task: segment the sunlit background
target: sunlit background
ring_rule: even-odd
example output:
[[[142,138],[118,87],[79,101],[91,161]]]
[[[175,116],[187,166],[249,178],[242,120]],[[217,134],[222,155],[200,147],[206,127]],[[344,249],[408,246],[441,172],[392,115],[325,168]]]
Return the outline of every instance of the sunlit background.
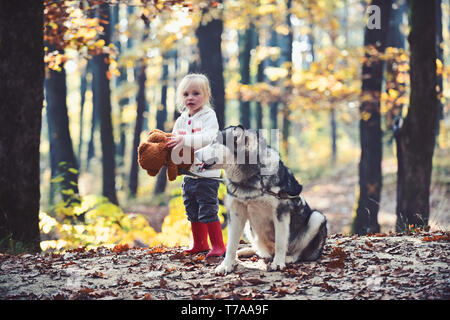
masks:
[[[146,75],[145,94],[147,105],[141,139],[146,139],[148,131],[156,127],[157,110],[167,110],[164,130],[170,132],[174,123],[176,85],[198,59],[196,29],[202,17],[201,11],[189,11],[190,7],[176,6],[169,11],[162,10],[155,15],[138,1],[118,2],[111,1],[111,43],[108,47],[113,130],[116,145],[123,142],[126,150],[116,157],[116,184],[119,206],[113,205],[102,197],[100,130],[91,135],[93,111],[92,73],[89,67],[89,50],[104,45],[97,37],[100,31],[98,19],[87,16],[77,3],[68,6],[65,39],[75,43],[75,39],[84,38],[89,45],[80,48],[75,45],[67,47],[63,56],[53,57],[52,62],[59,58],[66,61],[67,104],[73,148],[78,161],[80,204],[69,206],[62,202],[57,179],[51,177],[50,154],[46,109],[44,108],[41,141],[41,249],[61,250],[82,246],[90,247],[123,244],[134,246],[186,246],[191,242],[189,225],[185,215],[181,195],[181,177],[167,185],[163,193],[154,195],[156,177],[149,177],[144,170],[139,170],[138,189],[136,196],[130,196],[128,182],[133,150],[133,136],[136,119],[138,83],[135,74],[138,60],[144,62]],[[240,122],[240,101],[250,101],[251,127],[256,128],[256,110],[259,103],[263,113],[263,128],[271,128],[270,103],[279,102],[279,127],[282,128],[283,110],[289,110],[290,135],[279,151],[284,162],[304,186],[304,194],[310,204],[326,213],[331,233],[348,233],[355,199],[360,151],[359,132],[361,93],[361,72],[364,54],[363,41],[367,2],[351,0],[292,1],[291,10],[287,10],[285,1],[254,0],[250,1],[225,0],[215,4],[204,19],[221,18],[223,22],[222,47],[225,87],[225,125],[234,125]],[[384,59],[395,61],[400,71],[397,80],[407,85],[405,93],[387,88],[384,81],[382,97],[383,161],[383,190],[379,219],[383,232],[394,231],[395,217],[396,163],[391,124],[392,101],[409,102],[408,44],[405,40],[405,50],[387,50]],[[441,97],[444,112],[435,154],[432,194],[431,226],[445,229],[449,227],[448,200],[450,172],[449,131],[449,67],[439,61],[443,78],[443,93]],[[241,84],[240,61],[240,38],[251,24],[255,38],[250,53],[250,84]],[[449,3],[442,0],[443,61],[449,61]],[[291,65],[282,59],[283,39],[289,32],[287,18],[293,35]],[[406,12],[398,26],[405,37],[409,31]],[[226,241],[226,210],[221,204],[220,216]],[[257,81],[258,69],[262,62],[264,66],[264,82]],[[161,94],[164,84],[168,87],[166,104],[162,105]],[[88,145],[91,140],[95,148],[95,155],[88,160]],[[219,194],[221,201],[227,191],[222,184]],[[81,89],[83,80],[86,84],[85,92]],[[292,88],[287,100],[287,86]],[[280,42],[273,42],[274,34]],[[190,1],[199,6],[202,2]],[[82,214],[84,221],[77,219]]]

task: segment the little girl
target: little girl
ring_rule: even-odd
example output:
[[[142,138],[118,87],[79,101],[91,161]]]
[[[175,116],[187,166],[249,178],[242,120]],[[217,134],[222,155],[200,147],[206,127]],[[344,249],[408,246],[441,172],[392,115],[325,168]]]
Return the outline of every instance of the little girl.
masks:
[[[198,172],[198,164],[194,163],[189,170],[198,177],[184,176],[182,186],[184,203],[188,219],[191,223],[191,227],[194,241],[193,247],[184,253],[193,254],[209,250],[207,238],[209,233],[212,249],[206,256],[222,256],[225,252],[220,221],[218,217],[218,200],[217,196],[219,185],[219,181],[212,179],[220,177],[220,170],[206,170]],[[182,79],[176,91],[176,105],[182,115],[176,120],[172,131],[173,135],[166,146],[175,148],[190,147],[195,151],[209,144],[217,134],[219,127],[215,112],[210,106],[211,92],[208,78],[201,74],[189,74]]]

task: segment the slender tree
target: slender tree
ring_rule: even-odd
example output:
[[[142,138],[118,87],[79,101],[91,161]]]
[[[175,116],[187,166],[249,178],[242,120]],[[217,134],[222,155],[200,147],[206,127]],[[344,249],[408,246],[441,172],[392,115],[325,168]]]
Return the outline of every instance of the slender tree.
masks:
[[[410,77],[411,81],[410,102],[407,115],[397,135],[398,150],[397,199],[396,213],[397,217],[396,230],[401,231],[407,229],[409,225],[420,226],[427,226],[429,219],[429,200],[432,166],[432,160],[435,144],[435,133],[437,109],[436,74],[436,49],[435,45],[436,37],[436,1],[425,2],[418,0],[410,0],[410,33],[408,38],[410,46]]]
[[[0,250],[16,249],[19,242],[24,250],[35,251],[40,251],[39,217],[40,183],[39,171],[39,151],[43,101],[44,76],[43,13],[44,9],[42,0],[30,0],[26,1],[0,1],[0,90],[1,94],[0,105]]]
[[[115,146],[113,134],[113,130],[111,116],[111,98],[110,85],[108,77],[108,66],[107,61],[109,57],[105,54],[101,54],[93,57],[93,66],[94,108],[97,108],[100,120],[100,132],[102,152],[102,171],[103,193],[113,204],[118,204],[115,183]],[[99,6],[98,13],[101,20],[106,21],[101,24],[105,31],[101,36],[107,46],[110,42],[111,30],[109,21],[110,17],[110,9],[109,4],[104,3]]]
[[[47,119],[49,131],[51,172],[52,178],[59,176],[63,178],[60,183],[61,193],[63,200],[70,203],[75,200],[78,193],[78,164],[73,150],[73,146],[69,128],[69,119],[67,111],[67,106],[66,99],[67,95],[66,80],[66,73],[63,65],[61,71],[49,70],[45,82],[47,109]]]
[[[334,104],[332,104],[330,110],[330,121],[331,143],[331,165],[336,165],[337,161],[337,127],[336,114],[336,110],[334,106]],[[331,42],[333,46],[336,46],[336,41],[337,35],[334,29],[331,33],[330,38],[331,36]]]
[[[97,129],[99,121],[99,107],[97,103],[95,103],[95,96],[97,91],[96,87],[98,82],[93,80],[95,79],[94,74],[95,70],[97,70],[95,64],[95,60],[93,58],[91,68],[92,72],[92,76],[91,87],[93,99],[92,100],[92,110],[91,121],[90,136],[88,144],[86,159],[86,169],[88,171],[91,159],[95,156],[95,133]]]
[[[116,151],[118,163],[117,164],[118,167],[123,167],[125,162],[126,134],[127,124],[124,120],[122,115],[126,105],[129,104],[129,99],[125,94],[119,98],[118,105],[118,113],[120,114],[119,119],[119,140]],[[127,38],[125,49],[122,45],[119,38],[119,32],[115,31],[114,36],[115,40],[114,43],[116,47],[120,57],[126,49],[131,49],[133,41],[133,39],[131,36]],[[127,68],[124,66],[120,66],[119,70],[120,74],[116,79],[115,86],[117,88],[124,84],[126,84],[128,80],[127,73]],[[115,23],[119,23],[119,6],[115,5],[113,10],[113,14]],[[134,6],[129,6],[126,11],[128,18],[132,16],[134,12]],[[124,176],[125,172],[121,170]]]
[[[392,90],[397,93],[398,98],[393,101],[389,101],[388,110],[386,114],[386,128],[390,131],[392,131],[395,120],[402,115],[403,104],[399,98],[406,94],[406,86],[405,81],[398,81],[400,74],[405,71],[401,71],[399,58],[397,56],[388,59],[386,62],[386,91],[388,94]],[[407,6],[406,1],[396,0],[395,2],[397,5],[393,7],[389,25],[387,40],[387,47],[390,47],[400,49],[405,49],[406,36],[401,31],[401,26],[405,12],[406,14]]]
[[[145,64],[143,63],[141,61],[135,71],[136,77],[138,84],[138,90],[136,102],[137,102],[136,120],[133,141],[132,159],[131,166],[129,182],[130,196],[135,197],[137,192],[139,167],[138,166],[138,153],[137,151],[143,126],[143,117],[146,103],[145,92],[145,81],[146,83]]]
[[[372,17],[376,20],[374,24],[370,20],[365,27],[364,44],[366,48],[371,48],[366,55],[362,70],[362,101],[360,107],[360,131],[361,157],[359,165],[359,187],[356,200],[357,204],[352,227],[352,232],[360,235],[368,233],[379,232],[379,225],[377,219],[381,195],[382,181],[381,161],[382,159],[382,138],[380,108],[380,104],[383,70],[383,63],[379,56],[385,50],[388,24],[392,5],[392,1],[386,0],[374,0],[371,4],[375,10]],[[380,10],[378,15],[377,7]]]
[[[269,103],[270,123],[270,128],[273,129],[278,129],[278,119],[279,105],[279,101],[272,101]],[[269,41],[269,46],[272,47],[278,47],[279,45],[279,39],[278,41],[279,36],[275,29],[271,29],[271,35]],[[269,66],[274,67],[279,67],[280,63],[280,58],[275,58],[277,59],[269,59],[269,63],[268,61]],[[270,81],[271,86],[278,86],[277,81]],[[273,23],[274,23],[274,19],[272,18]]]
[[[259,130],[263,128],[263,120],[264,116],[263,112],[262,103],[258,101],[257,100],[255,107],[256,125],[256,129]],[[266,61],[267,60],[263,60],[258,62],[257,68],[256,81],[257,83],[261,83],[265,81],[264,69]],[[255,43],[256,47],[257,47],[262,44],[260,31],[262,30],[258,30],[255,34]]]
[[[87,68],[91,74],[91,81],[92,103],[91,128],[90,129],[90,138],[88,144],[86,159],[86,170],[89,170],[90,161],[95,155],[95,133],[98,127],[99,121],[99,110],[98,106],[94,101],[94,94],[96,90],[97,81],[94,81],[94,66],[95,60],[91,58],[88,62]],[[91,10],[88,10],[88,18],[95,18],[97,9],[96,11],[93,7]]]
[[[145,93],[146,87],[146,63],[144,57],[137,61],[135,72],[135,77],[137,80],[138,87],[138,91],[136,99],[137,104],[135,128],[133,137],[132,154],[132,158],[129,181],[129,191],[131,197],[135,197],[137,193],[138,183],[139,168],[138,163],[138,148],[140,141],[141,132],[143,131],[144,115],[146,108],[147,102]],[[149,30],[149,21],[145,20],[144,34],[142,38],[144,42],[147,39]]]
[[[161,102],[160,106],[157,111],[156,116],[156,128],[160,130],[165,131],[165,123],[167,119],[167,94],[169,78],[169,73],[168,58],[172,53],[167,53],[164,57],[162,68],[162,75],[161,80],[162,84],[161,91]],[[154,194],[160,194],[164,193],[167,183],[166,173],[167,169],[164,165],[162,169],[158,175],[154,190]]]
[[[90,71],[91,67],[90,66],[92,62],[88,61],[85,67],[81,76],[80,83],[80,116],[79,125],[80,125],[79,129],[78,156],[78,160],[79,168],[83,167],[82,166],[82,153],[83,145],[84,125],[84,110],[86,99],[86,94],[88,87],[90,83],[88,75],[91,75]]]
[[[442,19],[442,15],[441,0],[435,0],[436,24],[436,50],[437,58],[441,63],[443,67],[444,64],[444,57],[443,42]],[[442,120],[444,116],[443,103],[441,102],[441,98],[443,94],[443,76],[441,71],[437,75],[437,83],[438,95],[437,104],[438,108],[436,118],[436,136],[438,136],[440,131],[440,120]]]
[[[250,63],[252,44],[252,35],[254,31],[254,26],[250,23],[249,27],[239,32],[239,63],[240,74],[241,78],[240,83],[246,85],[250,84]],[[250,101],[246,101],[240,100],[240,124],[247,128],[251,128],[250,119]]]
[[[196,35],[198,39],[198,46],[200,57],[200,71],[204,73],[209,78],[211,85],[211,93],[213,100],[214,108],[218,119],[219,129],[223,129],[225,122],[225,92],[223,72],[223,64],[221,46],[221,40],[223,28],[223,22],[221,18],[213,18],[212,20],[206,23],[201,23],[196,30]],[[208,10],[222,10],[220,9],[203,9],[203,16],[205,16]]]
[[[292,86],[291,82],[292,74],[292,62],[293,40],[293,32],[291,20],[291,14],[292,0],[286,0],[286,10],[287,10],[285,23],[288,29],[288,34],[281,37],[281,51],[282,63],[287,63],[288,72],[287,77],[286,85],[283,86],[285,91],[285,97],[291,96],[292,92]],[[284,154],[287,155],[289,150],[288,145],[288,139],[290,132],[290,126],[291,126],[289,118],[290,117],[289,102],[285,100],[282,110],[282,143]]]

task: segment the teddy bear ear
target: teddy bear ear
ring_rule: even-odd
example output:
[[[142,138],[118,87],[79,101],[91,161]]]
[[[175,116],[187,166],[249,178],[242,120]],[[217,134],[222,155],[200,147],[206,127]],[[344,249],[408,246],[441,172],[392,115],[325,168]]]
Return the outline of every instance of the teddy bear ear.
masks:
[[[163,134],[167,134],[163,131],[158,129],[154,129],[150,131],[148,135],[149,136],[154,133]]]
[[[178,167],[173,162],[169,161],[166,165],[167,165],[167,176],[169,181],[174,181],[178,175]]]
[[[165,134],[160,132],[155,132],[150,136],[148,137],[147,142],[152,143],[157,143],[155,144],[163,143],[167,142],[167,138]]]

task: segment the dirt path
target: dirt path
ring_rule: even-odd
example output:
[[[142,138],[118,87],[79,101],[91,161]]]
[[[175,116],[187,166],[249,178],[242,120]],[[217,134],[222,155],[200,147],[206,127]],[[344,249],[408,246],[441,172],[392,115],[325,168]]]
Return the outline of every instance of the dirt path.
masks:
[[[289,264],[285,271],[266,272],[266,262],[256,256],[242,260],[232,274],[224,276],[215,276],[214,269],[223,258],[205,259],[204,255],[184,256],[181,248],[130,249],[126,246],[116,246],[114,250],[103,248],[88,251],[74,250],[61,255],[51,254],[9,256],[0,254],[0,299],[179,299],[185,300],[198,299],[398,299],[450,299],[450,260],[448,255],[450,247],[450,233],[420,233],[406,236],[400,234],[357,237],[332,236],[328,239],[322,258],[316,262]]]
[[[311,206],[323,212],[327,216],[329,234],[349,234],[352,221],[352,213],[354,209],[355,201],[355,191],[358,184],[358,170],[357,163],[353,163],[345,166],[336,171],[332,176],[322,178],[304,186],[303,194],[305,198]],[[382,170],[384,175],[378,220],[382,232],[386,233],[391,232],[395,232],[396,217],[395,213],[396,199],[396,165],[395,160],[383,160]],[[450,194],[450,189],[444,185],[434,184],[433,182],[430,192],[430,220],[429,224],[432,230],[450,230],[450,204],[449,200]]]

